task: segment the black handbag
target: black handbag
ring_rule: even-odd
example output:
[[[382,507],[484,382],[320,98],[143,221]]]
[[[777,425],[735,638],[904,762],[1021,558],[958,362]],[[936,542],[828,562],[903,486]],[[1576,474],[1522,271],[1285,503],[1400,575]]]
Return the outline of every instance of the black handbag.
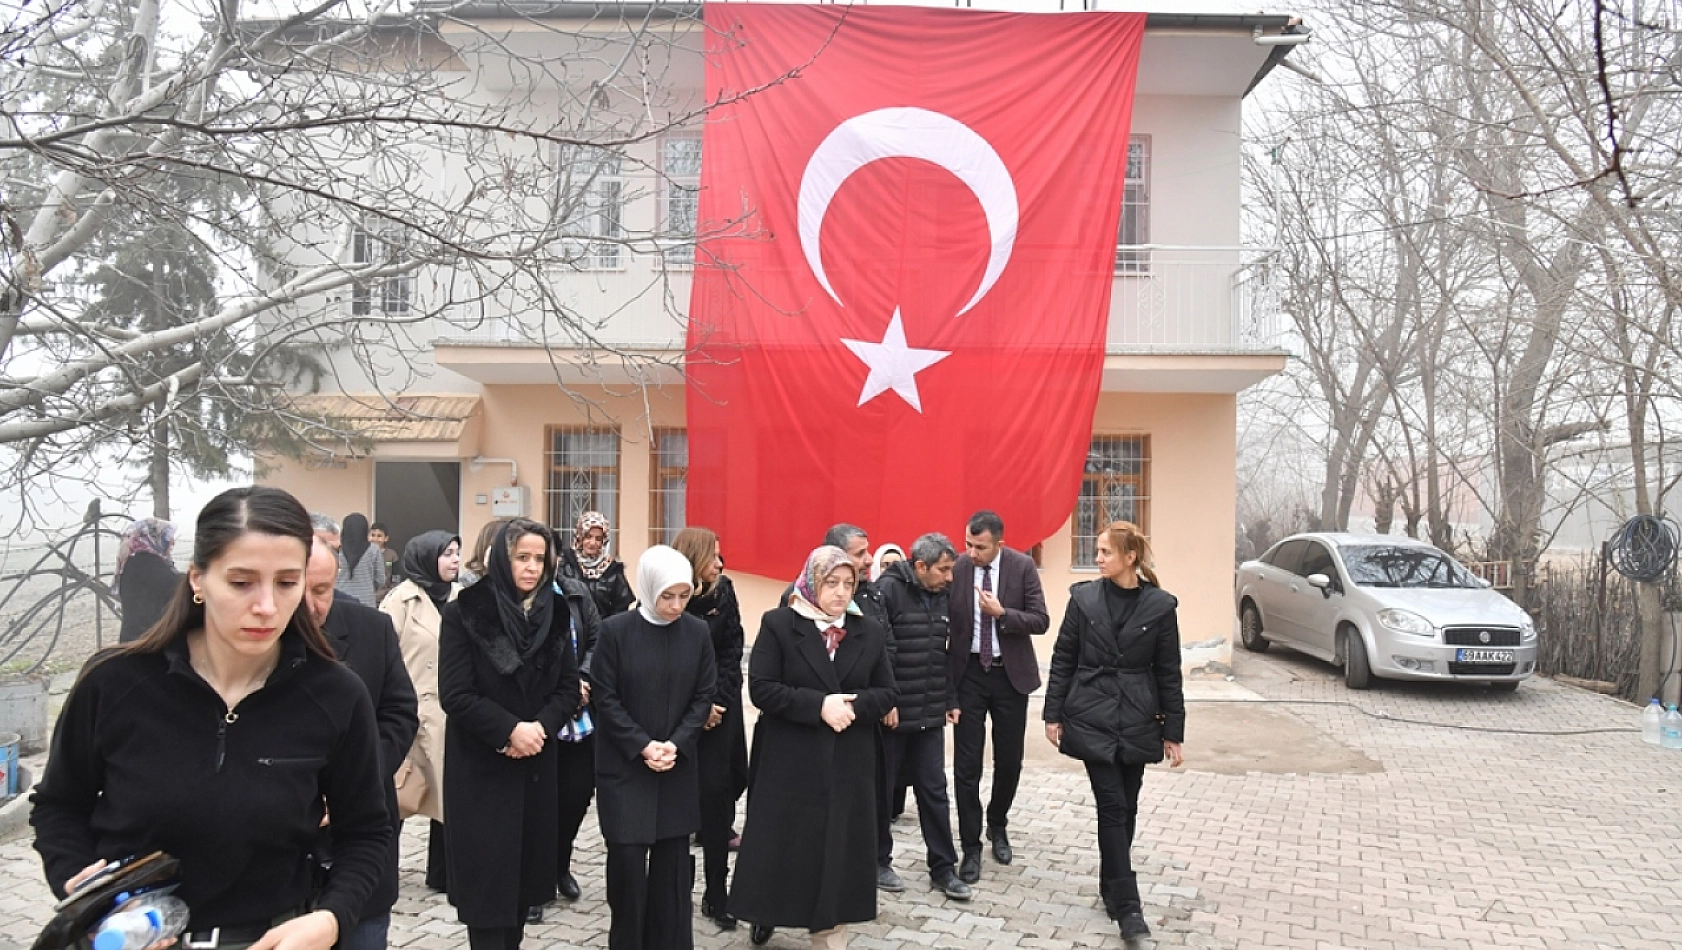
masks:
[[[115,908],[121,898],[144,892],[160,890],[178,884],[179,860],[163,852],[157,851],[144,855],[132,856],[113,862],[55,905],[54,914],[32,946],[32,950],[63,950],[76,944],[105,916]]]

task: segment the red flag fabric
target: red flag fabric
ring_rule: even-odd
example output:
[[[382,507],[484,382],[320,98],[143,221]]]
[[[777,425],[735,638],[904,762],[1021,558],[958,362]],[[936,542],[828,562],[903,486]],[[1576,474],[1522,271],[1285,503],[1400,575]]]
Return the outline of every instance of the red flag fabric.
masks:
[[[1011,545],[1024,549],[1057,531],[1077,500],[1099,389],[1143,14],[1017,14],[918,8],[709,4],[706,93],[716,107],[704,125],[697,256],[688,330],[688,521],[718,530],[732,569],[791,578],[830,525],[844,520],[865,527],[875,545],[940,530],[960,543],[967,516],[984,507],[1001,513]]]

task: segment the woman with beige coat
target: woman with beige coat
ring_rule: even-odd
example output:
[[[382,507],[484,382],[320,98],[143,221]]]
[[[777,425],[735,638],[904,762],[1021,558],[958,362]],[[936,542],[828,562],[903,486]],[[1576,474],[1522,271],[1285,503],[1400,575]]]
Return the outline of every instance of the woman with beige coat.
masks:
[[[441,529],[419,535],[407,543],[399,567],[404,580],[385,597],[380,609],[392,618],[419,703],[419,727],[414,744],[395,776],[401,816],[423,814],[431,818],[426,875],[426,886],[441,891],[446,887],[443,820],[443,783],[445,716],[440,704],[438,678],[439,636],[443,606],[456,598],[460,588],[455,582],[460,569],[461,538]]]

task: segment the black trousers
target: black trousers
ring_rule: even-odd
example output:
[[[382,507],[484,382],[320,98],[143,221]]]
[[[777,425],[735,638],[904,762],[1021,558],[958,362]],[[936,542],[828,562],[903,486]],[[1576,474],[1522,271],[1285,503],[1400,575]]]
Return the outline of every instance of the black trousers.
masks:
[[[991,795],[984,814],[988,828],[1005,829],[1019,783],[1023,760],[1028,711],[1028,696],[1015,690],[1001,660],[995,662],[989,671],[982,670],[978,656],[971,654],[958,687],[960,719],[954,727],[954,774],[960,838],[965,853],[977,852],[982,848],[983,814],[980,792],[987,717],[992,718],[993,776]]]
[[[611,913],[609,944],[610,950],[693,950],[692,899],[695,863],[688,851],[689,835],[659,840],[652,845],[608,843],[606,870],[608,901]]]
[[[559,876],[570,874],[575,839],[589,808],[595,790],[594,767],[594,749],[595,737],[591,735],[578,742],[555,741],[558,772],[558,825],[557,868]]]
[[[727,910],[729,862],[729,842],[733,832],[737,802],[746,788],[746,746],[740,707],[726,712],[717,726],[702,732],[698,744],[699,795],[701,824],[699,837],[703,852],[704,880],[703,900],[718,911]]]
[[[447,866],[445,830],[443,824],[437,821],[429,821],[427,860],[425,875],[425,883],[428,888],[437,891],[447,891]]]
[[[515,927],[501,928],[482,928],[468,927],[469,946],[470,950],[519,950],[523,938],[524,924]]]
[[[1106,905],[1114,914],[1140,910],[1141,899],[1131,861],[1131,848],[1137,824],[1138,802],[1145,766],[1141,764],[1103,763],[1085,762],[1096,805],[1100,859],[1100,882]]]
[[[903,777],[915,794],[930,875],[936,877],[955,868],[957,859],[952,833],[944,767],[945,755],[943,727],[915,731],[881,730],[883,765],[879,791],[883,799],[891,797]],[[885,807],[878,807],[878,867],[891,866],[892,851],[891,812]]]

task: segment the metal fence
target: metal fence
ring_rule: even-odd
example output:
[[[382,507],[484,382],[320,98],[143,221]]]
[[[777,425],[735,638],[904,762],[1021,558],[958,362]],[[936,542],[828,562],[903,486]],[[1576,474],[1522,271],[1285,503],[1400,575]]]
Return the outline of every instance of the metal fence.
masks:
[[[128,517],[91,514],[86,522],[62,538],[40,544],[9,546],[0,550],[0,674],[32,673],[45,669],[74,668],[100,648],[116,643],[120,628],[120,609],[112,577],[121,536],[119,529],[130,522]]]
[[[1595,562],[1568,566],[1543,565],[1537,573],[1533,589],[1539,633],[1538,673],[1565,675],[1612,684],[1616,696],[1637,700],[1638,649],[1641,636],[1637,584]],[[1674,603],[1674,579],[1665,599]]]

